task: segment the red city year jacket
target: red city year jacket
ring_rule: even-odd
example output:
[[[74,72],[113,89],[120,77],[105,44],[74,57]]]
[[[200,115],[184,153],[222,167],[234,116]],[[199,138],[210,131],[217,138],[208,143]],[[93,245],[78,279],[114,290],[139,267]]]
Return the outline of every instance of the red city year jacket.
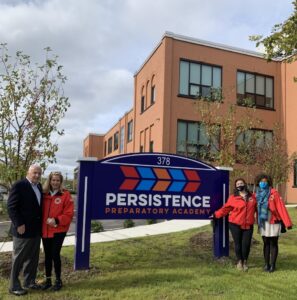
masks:
[[[59,192],[53,196],[49,194],[44,194],[42,210],[42,238],[52,238],[55,233],[67,232],[70,226],[73,217],[74,211],[74,203],[69,191],[63,189],[63,193]],[[58,222],[57,226],[55,227],[48,225],[46,222],[48,218],[55,218]]]
[[[268,202],[268,207],[271,213],[271,217],[269,221],[270,224],[278,223],[282,220],[286,228],[287,227],[292,227],[292,222],[284,203],[277,190],[276,190],[272,188],[270,194]]]
[[[231,195],[228,199],[225,205],[220,209],[215,212],[214,215],[217,219],[225,216],[229,214],[229,222],[239,225],[243,229],[249,229],[254,224],[255,220],[255,213],[257,208],[257,204],[255,196],[251,195],[247,201],[246,201],[240,196]]]

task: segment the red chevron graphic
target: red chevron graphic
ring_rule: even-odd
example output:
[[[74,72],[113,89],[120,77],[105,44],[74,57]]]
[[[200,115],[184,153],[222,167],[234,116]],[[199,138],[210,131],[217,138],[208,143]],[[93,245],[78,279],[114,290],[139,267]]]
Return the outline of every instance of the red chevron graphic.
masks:
[[[193,170],[184,170],[184,172],[186,176],[189,181],[200,181],[200,178],[198,172]]]
[[[196,192],[199,188],[201,183],[199,182],[191,182],[187,183],[183,191],[186,192]]]
[[[137,185],[139,181],[138,179],[125,179],[123,183],[121,185],[119,189],[122,190],[134,190]]]
[[[125,176],[126,177],[135,178],[139,178],[139,176],[137,172],[135,167],[129,166],[122,166],[120,167]]]

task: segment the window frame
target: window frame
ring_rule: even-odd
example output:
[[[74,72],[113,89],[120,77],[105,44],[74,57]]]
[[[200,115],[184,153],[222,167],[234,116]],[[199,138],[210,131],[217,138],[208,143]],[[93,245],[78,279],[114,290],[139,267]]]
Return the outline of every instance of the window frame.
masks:
[[[133,139],[133,120],[130,120],[127,124],[127,143],[131,142]]]
[[[114,133],[113,138],[113,147],[114,151],[119,149],[119,131],[118,131]]]
[[[113,152],[113,136],[112,136],[110,137],[109,137],[107,142],[107,146],[108,150],[107,148],[108,155],[109,154]]]
[[[203,98],[202,95],[202,89],[205,88],[210,88],[210,93],[212,94],[211,90],[213,86],[214,76],[214,68],[216,68],[220,69],[220,89],[222,92],[223,72],[223,67],[219,65],[211,64],[199,61],[191,60],[183,58],[180,58],[179,63],[179,74],[178,97],[180,97],[192,99],[199,99]],[[181,62],[184,62],[189,63],[188,78],[188,88],[187,86],[188,93],[184,94],[180,92],[181,76]],[[191,69],[191,64],[201,65],[200,66],[200,82],[199,84],[195,83],[191,83],[191,77],[190,79]],[[211,83],[210,87],[209,85],[202,84],[202,67],[204,66],[211,67]],[[191,86],[195,86],[199,88],[199,95],[191,95]],[[212,95],[208,98],[213,101],[222,101],[222,93],[218,99],[212,97],[214,96]],[[204,97],[207,98],[208,96]]]
[[[198,126],[197,139],[198,137],[197,143],[192,147],[197,147],[196,155],[195,159],[205,159],[209,161],[212,161],[213,159],[210,154],[214,155],[220,152],[219,148],[221,147],[215,148],[215,149],[214,153],[213,151],[209,151],[203,150],[203,147],[213,147],[214,143],[210,140],[212,139],[208,137],[207,138],[208,143],[206,145],[201,143],[201,125],[203,125],[203,123],[198,121],[186,120],[182,119],[178,119],[177,122],[177,129],[178,129],[178,125],[180,121],[180,123],[185,123],[186,125],[186,143],[185,147],[188,147],[189,131],[188,126],[189,128],[189,124],[197,124]],[[179,143],[178,134],[178,130],[177,131],[176,148],[176,153],[180,155],[184,155],[187,157],[194,157],[192,156],[187,156],[188,152],[186,148],[185,154],[181,153],[181,151],[178,151],[178,141]],[[218,145],[220,145],[221,133],[221,131],[219,131],[218,140],[217,139]],[[199,154],[205,151],[206,156],[204,157]],[[219,124],[216,125],[220,126]],[[208,152],[209,156],[207,154]]]
[[[291,187],[296,188],[297,188],[297,158],[295,161],[294,159],[293,170],[293,186]]]
[[[240,103],[239,95],[243,95],[243,99],[249,98],[250,95],[252,95],[253,105],[251,105],[259,109],[274,110],[275,110],[275,93],[274,88],[275,86],[274,81],[274,77],[269,75],[262,74],[239,69],[237,69],[236,76],[236,99],[237,105],[242,106],[246,106],[246,104],[242,103]],[[263,95],[259,94],[257,94],[257,76],[260,77],[264,77],[264,95],[265,106],[257,104],[257,96],[259,97],[263,96]],[[271,79],[272,81],[272,107],[267,106],[268,100],[266,87],[267,83],[266,79]],[[253,75],[254,77],[254,93],[251,93],[247,92],[247,82],[246,78],[247,74]],[[243,73],[244,75],[244,94],[239,94],[238,91],[238,73]]]

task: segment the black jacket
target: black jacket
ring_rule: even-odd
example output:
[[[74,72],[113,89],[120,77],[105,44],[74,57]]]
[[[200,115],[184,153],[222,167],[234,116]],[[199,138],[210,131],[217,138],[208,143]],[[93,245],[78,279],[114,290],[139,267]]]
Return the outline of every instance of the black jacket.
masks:
[[[20,238],[30,238],[34,237],[41,236],[42,220],[42,188],[40,184],[37,184],[41,194],[41,202],[39,206],[38,200],[30,182],[26,179],[16,182],[12,187],[9,195],[7,204],[8,212],[10,218],[12,222],[11,227],[11,232],[13,236]],[[25,233],[22,235],[18,234],[17,228],[25,223]]]

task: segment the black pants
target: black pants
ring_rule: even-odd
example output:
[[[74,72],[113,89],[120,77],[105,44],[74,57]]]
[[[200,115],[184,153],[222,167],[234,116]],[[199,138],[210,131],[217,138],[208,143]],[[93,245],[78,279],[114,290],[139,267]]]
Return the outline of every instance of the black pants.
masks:
[[[250,227],[250,229],[241,229],[240,226],[232,223],[229,223],[229,227],[234,241],[235,248],[235,252],[237,260],[247,260],[250,252],[251,242],[252,237],[253,233],[253,226]]]
[[[62,233],[56,233],[53,238],[42,238],[45,255],[45,265],[46,277],[51,277],[52,269],[52,262],[54,262],[54,266],[56,278],[59,279],[61,278],[61,262],[60,253],[64,239],[66,235],[65,231]]]
[[[266,266],[271,264],[275,266],[276,261],[278,254],[278,236],[274,237],[268,237],[262,236],[262,237],[264,244],[263,249],[263,253]]]

